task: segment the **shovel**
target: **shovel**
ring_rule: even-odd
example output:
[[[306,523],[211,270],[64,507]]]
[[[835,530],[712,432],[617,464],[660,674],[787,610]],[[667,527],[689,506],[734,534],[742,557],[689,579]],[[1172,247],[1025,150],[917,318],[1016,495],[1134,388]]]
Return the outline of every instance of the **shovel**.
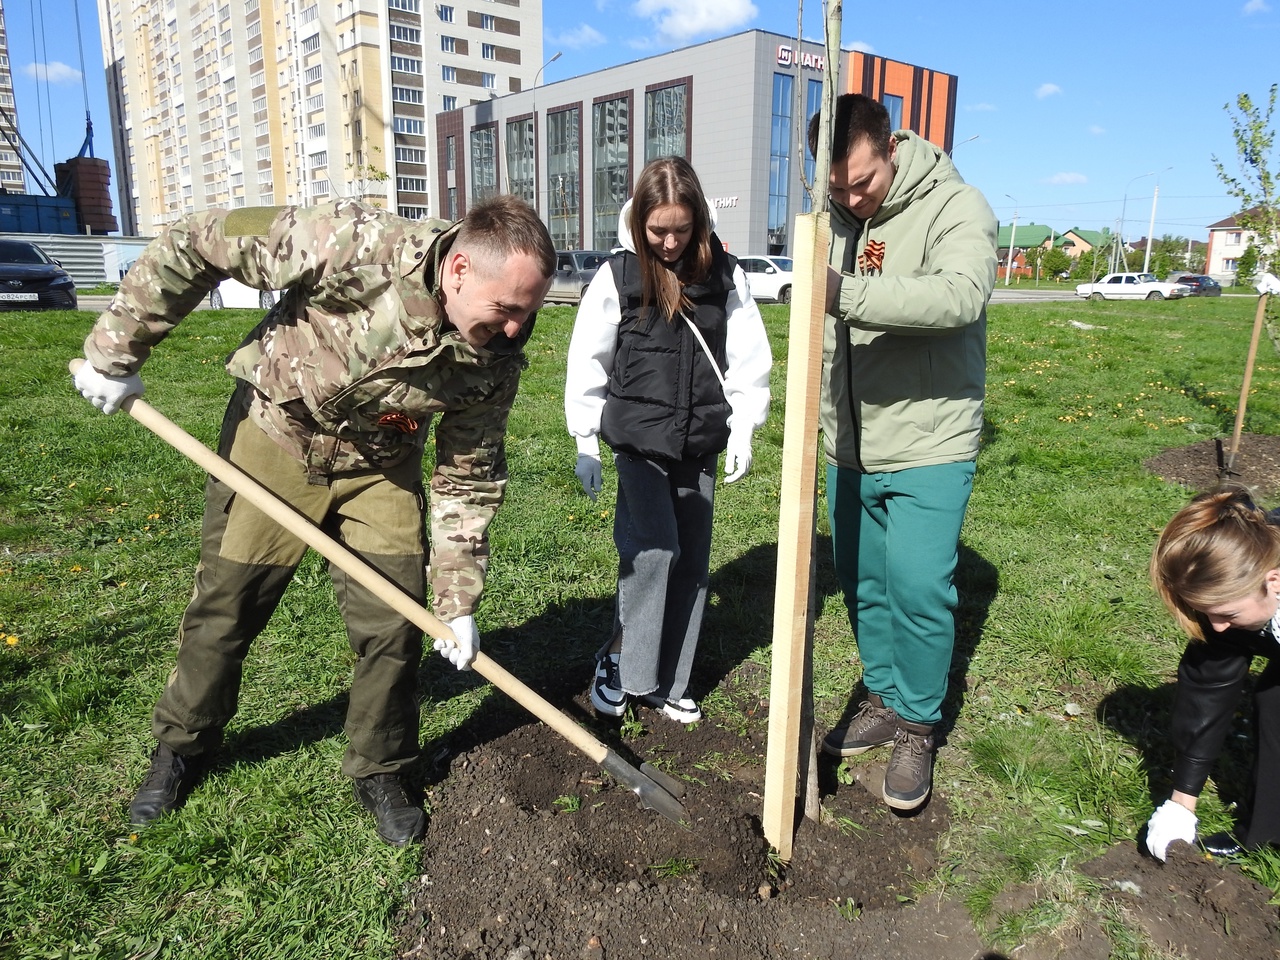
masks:
[[[123,401],[121,409],[205,470],[348,575],[429,636],[456,646],[456,638],[451,629],[380,573],[233,464],[220,457],[136,395]],[[610,775],[636,793],[642,805],[683,826],[689,821],[686,811],[671,789],[679,783],[645,764],[647,773],[637,769],[483,652],[478,652],[471,667],[574,746]],[[84,361],[78,358],[69,364],[73,376]]]

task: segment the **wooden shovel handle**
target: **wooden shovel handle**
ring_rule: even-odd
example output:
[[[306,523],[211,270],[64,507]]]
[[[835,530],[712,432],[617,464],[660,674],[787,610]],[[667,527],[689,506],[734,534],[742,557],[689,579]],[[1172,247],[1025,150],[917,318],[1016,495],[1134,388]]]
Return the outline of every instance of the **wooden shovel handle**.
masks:
[[[225,484],[255,507],[351,577],[398,613],[433,638],[456,644],[456,638],[451,628],[364,561],[238,467],[219,456],[139,397],[134,395],[123,402],[120,407],[134,419]],[[476,654],[472,668],[599,765],[609,752],[607,747],[574,721],[481,651]],[[76,358],[69,365],[73,376],[85,361]]]

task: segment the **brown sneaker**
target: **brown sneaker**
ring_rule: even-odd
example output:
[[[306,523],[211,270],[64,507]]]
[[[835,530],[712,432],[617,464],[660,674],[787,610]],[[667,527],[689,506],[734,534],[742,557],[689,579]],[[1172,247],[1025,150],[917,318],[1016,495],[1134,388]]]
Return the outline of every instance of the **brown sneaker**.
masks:
[[[892,742],[897,732],[899,717],[893,709],[885,706],[880,696],[869,693],[867,699],[860,704],[858,711],[846,727],[833,729],[822,741],[822,751],[834,756],[845,757],[861,754],[875,747]]]
[[[899,720],[894,745],[885,774],[883,797],[887,805],[897,810],[912,811],[923,805],[930,793],[934,752],[933,726]]]

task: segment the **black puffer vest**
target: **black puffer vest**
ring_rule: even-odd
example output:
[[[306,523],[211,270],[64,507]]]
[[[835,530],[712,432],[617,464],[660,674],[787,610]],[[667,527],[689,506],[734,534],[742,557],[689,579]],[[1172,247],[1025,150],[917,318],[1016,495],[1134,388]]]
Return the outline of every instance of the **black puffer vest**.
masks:
[[[610,259],[621,310],[616,352],[601,423],[601,436],[615,451],[660,460],[679,460],[718,453],[727,447],[729,407],[715,369],[680,313],[668,324],[653,307],[643,308],[640,266],[635,254],[627,251]],[[713,234],[711,240],[713,259],[708,280],[684,288],[693,305],[693,319],[722,372],[726,367],[727,302],[736,263]]]

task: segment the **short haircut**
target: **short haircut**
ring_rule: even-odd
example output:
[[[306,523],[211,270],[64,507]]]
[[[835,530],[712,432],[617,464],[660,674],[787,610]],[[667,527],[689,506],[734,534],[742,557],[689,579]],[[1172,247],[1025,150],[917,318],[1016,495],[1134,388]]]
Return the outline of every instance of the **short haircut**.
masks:
[[[496,265],[516,253],[524,253],[533,257],[538,263],[544,276],[549,278],[554,274],[556,263],[555,248],[547,229],[534,209],[521,198],[508,194],[488,198],[472,206],[464,218],[455,241],[455,248],[479,253],[480,259]]]
[[[1280,568],[1280,528],[1270,523],[1266,513],[1254,505],[1246,488],[1230,483],[1194,498],[1168,522],[1155,546],[1150,565],[1150,578],[1156,591],[1182,629],[1194,639],[1205,640],[1206,619],[1199,611],[1257,595],[1266,589],[1265,577],[1270,570]]]
[[[835,116],[831,138],[831,163],[846,159],[861,141],[869,141],[879,156],[886,157],[889,153],[892,130],[888,111],[881,103],[862,94],[841,94],[835,101]],[[808,128],[808,145],[811,153],[816,159],[821,114],[817,113],[811,118]]]
[[[711,214],[697,174],[686,159],[676,156],[656,158],[644,167],[637,183],[628,213],[628,225],[640,266],[643,305],[656,304],[664,319],[670,322],[682,306],[688,307],[682,290],[685,285],[706,280],[710,273],[712,262],[711,237],[712,233]],[[693,228],[689,243],[673,270],[668,268],[649,248],[646,231],[647,221],[655,209],[669,205],[682,205],[690,211]]]

